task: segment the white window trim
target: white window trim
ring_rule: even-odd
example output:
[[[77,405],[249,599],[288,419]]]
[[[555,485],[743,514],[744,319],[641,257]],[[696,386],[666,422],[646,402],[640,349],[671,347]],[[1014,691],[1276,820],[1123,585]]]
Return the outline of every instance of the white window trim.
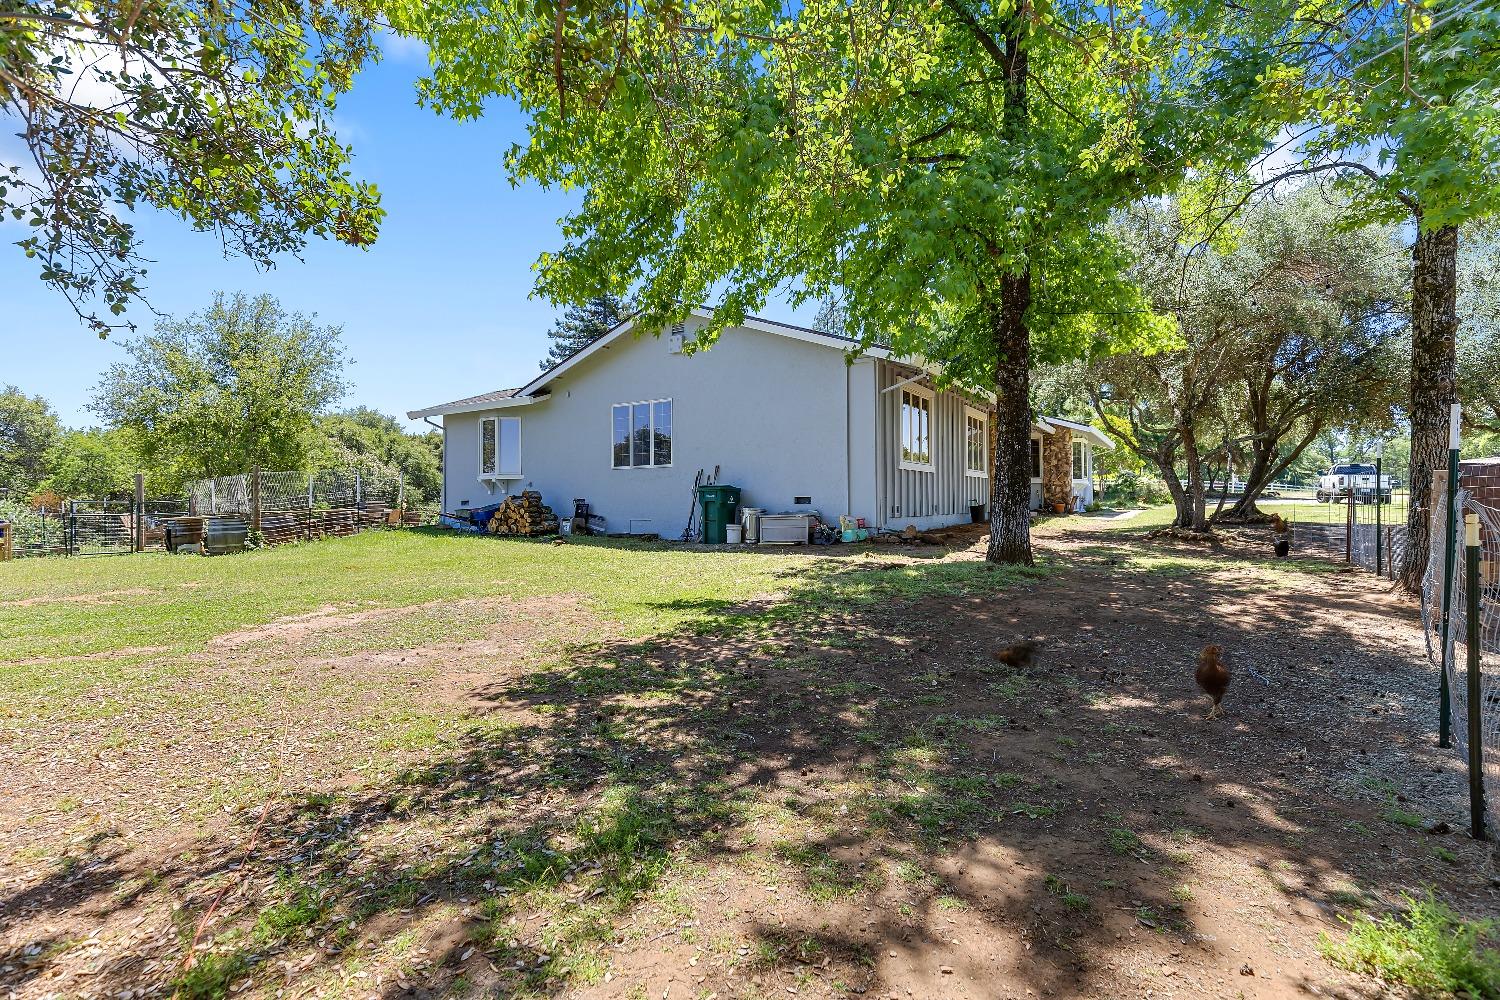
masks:
[[[935,394],[924,387],[914,384],[900,386],[903,396],[899,398],[898,407],[897,447],[899,467],[904,470],[931,473],[935,471],[936,458],[932,431],[935,414]],[[900,418],[905,407],[904,395],[908,393],[915,397],[924,398],[928,404],[927,410],[928,422],[926,446],[929,460],[924,463],[907,460],[904,456],[904,429]]]
[[[672,453],[675,461],[676,451],[676,423],[675,404],[671,396],[653,399],[614,403],[610,404],[609,437],[608,457],[610,468],[614,471],[630,471],[648,469],[661,469],[672,468],[673,462],[655,464],[654,446],[651,455],[651,462],[644,465],[632,465],[620,466],[614,463],[614,439],[613,412],[616,407],[624,406],[631,408],[642,404],[652,407],[649,411],[654,434],[655,403],[672,403]]]
[[[964,463],[965,475],[972,478],[987,479],[990,459],[989,450],[989,441],[988,414],[976,408],[964,405]],[[968,423],[971,418],[979,421],[981,429],[981,441],[980,456],[982,467],[977,470],[969,468],[968,437]]]
[[[1046,437],[1043,435],[1032,436],[1031,440],[1037,442],[1038,448],[1038,456],[1037,465],[1039,473],[1045,469],[1045,459]],[[1043,478],[1040,474],[1030,476],[1030,481],[1034,484],[1038,484],[1042,482]],[[1030,447],[1028,444],[1028,465],[1030,465]]]
[[[501,460],[501,444],[503,437],[501,433],[501,421],[514,421],[516,425],[517,461],[520,462],[521,437],[521,421],[519,417],[510,417],[491,413],[480,415],[478,423],[478,432],[476,440],[478,479],[483,482],[490,482],[512,480],[519,480],[525,477],[520,469],[513,473],[503,473],[499,471]],[[495,421],[496,463],[496,473],[485,473],[483,467],[483,424],[487,421]]]
[[[1072,443],[1076,452],[1081,455],[1083,476],[1074,475],[1072,481],[1076,483],[1084,483],[1089,481],[1091,476],[1091,457],[1089,443],[1075,438]],[[1070,471],[1077,471],[1072,462],[1073,456],[1070,455]]]

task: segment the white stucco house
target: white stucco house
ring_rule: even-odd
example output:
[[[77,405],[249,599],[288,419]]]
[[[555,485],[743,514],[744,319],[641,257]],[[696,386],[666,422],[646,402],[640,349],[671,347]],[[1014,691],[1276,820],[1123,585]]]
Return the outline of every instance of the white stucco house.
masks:
[[[993,402],[936,387],[929,371],[873,347],[846,364],[850,341],[810,329],[753,317],[725,331],[709,349],[684,352],[710,314],[700,311],[660,337],[627,322],[520,388],[494,391],[408,412],[408,417],[440,425],[444,435],[444,512],[488,506],[524,490],[536,490],[560,516],[570,516],[575,499],[586,499],[612,532],[679,537],[687,524],[698,470],[719,470],[719,482],[742,487],[742,503],[772,512],[815,512],[832,525],[845,513],[873,527],[929,529],[970,520],[972,505],[988,505]],[[1047,417],[1033,425],[1033,506],[1076,498],[1091,503],[1093,450],[1113,446],[1105,435],[1086,424]]]

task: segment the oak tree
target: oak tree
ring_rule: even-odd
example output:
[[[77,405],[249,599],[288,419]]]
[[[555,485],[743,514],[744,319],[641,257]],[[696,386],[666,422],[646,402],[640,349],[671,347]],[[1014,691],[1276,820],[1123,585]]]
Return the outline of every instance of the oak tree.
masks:
[[[563,221],[563,246],[539,259],[538,290],[555,301],[574,301],[604,284],[633,298],[644,329],[661,329],[699,302],[716,306],[705,340],[782,294],[795,305],[840,293],[853,350],[879,342],[940,367],[943,377],[994,393],[997,407],[989,559],[1029,562],[1029,375],[1032,364],[1143,343],[1164,330],[1123,274],[1124,257],[1107,228],[1111,210],[1167,190],[1205,156],[1248,156],[1262,148],[1258,122],[1271,117],[1266,52],[1245,40],[1285,25],[1284,13],[1225,3],[1083,3],[1072,0],[809,0],[788,6],[743,0],[704,0],[688,5],[622,0],[503,0],[480,7],[454,0],[403,0],[396,23],[428,41],[434,66],[421,97],[437,110],[472,118],[495,96],[515,100],[528,117],[528,137],[506,159],[512,180],[583,191],[581,205]]]
[[[0,161],[0,212],[31,227],[17,246],[40,265],[40,279],[66,297],[83,320],[101,336],[130,323],[121,318],[132,299],[140,298],[146,263],[131,215],[138,208],[154,208],[220,237],[226,250],[268,267],[279,255],[298,252],[310,237],[329,237],[357,247],[373,242],[383,213],[374,186],[350,177],[351,150],[336,137],[332,111],[360,68],[378,56],[373,4],[367,0],[302,0],[289,4],[258,0],[32,0],[0,8],[0,125],[19,136],[25,152],[13,162]]]

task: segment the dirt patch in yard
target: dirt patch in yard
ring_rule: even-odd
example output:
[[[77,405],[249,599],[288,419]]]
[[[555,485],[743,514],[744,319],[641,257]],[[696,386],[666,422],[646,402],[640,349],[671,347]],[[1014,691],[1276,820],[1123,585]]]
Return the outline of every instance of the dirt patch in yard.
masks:
[[[142,588],[112,590],[89,594],[75,594],[55,596],[40,596],[8,601],[0,601],[0,605],[15,607],[30,607],[48,604],[96,604],[113,602],[120,598],[135,596],[148,596],[159,592]]]
[[[703,624],[649,640],[621,639],[578,606],[517,606],[492,633],[432,642],[431,627],[463,631],[465,616],[428,620],[420,644],[379,614],[328,612],[217,651],[239,686],[262,688],[286,678],[304,717],[289,721],[309,762],[268,806],[239,804],[192,835],[122,821],[118,801],[97,801],[99,837],[59,824],[0,878],[0,986],[25,997],[170,993],[174,983],[248,996],[916,997],[1263,997],[1380,995],[1379,985],[1332,969],[1318,956],[1318,938],[1360,907],[1380,910],[1429,887],[1470,915],[1500,913],[1489,852],[1458,834],[1423,832],[1432,823],[1463,828],[1463,784],[1457,758],[1434,747],[1435,691],[1414,609],[1371,578],[1326,565],[1254,563],[1259,539],[1230,537],[1218,551],[1081,528],[1059,528],[1044,541],[1045,572],[996,585],[977,559],[982,532],[970,528],[941,559],[882,554],[888,570],[821,568],[772,606],[705,609]],[[386,722],[412,704],[442,721],[444,740],[382,750],[356,770],[318,745],[382,707]],[[1191,677],[1195,654],[1207,641],[1224,644],[1236,673],[1222,720],[1208,721]],[[952,571],[963,562],[958,592],[912,600],[879,581]],[[1024,635],[1045,637],[1041,659],[1027,671],[1002,667],[990,654]],[[108,773],[51,771],[57,790],[96,796]],[[184,975],[183,954],[198,931],[200,965]],[[271,766],[270,746],[246,755],[246,766]],[[351,632],[368,648],[338,649]]]

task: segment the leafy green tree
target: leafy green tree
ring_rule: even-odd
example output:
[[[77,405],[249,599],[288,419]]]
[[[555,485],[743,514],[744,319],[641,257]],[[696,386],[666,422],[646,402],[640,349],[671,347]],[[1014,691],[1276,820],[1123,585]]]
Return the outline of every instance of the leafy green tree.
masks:
[[[1265,58],[1241,39],[1286,18],[1230,3],[1153,6],[939,0],[929,3],[817,0],[788,5],[709,0],[686,7],[607,0],[503,0],[480,9],[457,0],[392,3],[397,25],[428,40],[435,69],[420,89],[425,103],[461,117],[477,116],[492,97],[514,99],[529,117],[529,135],[506,161],[513,181],[583,189],[582,205],[564,221],[565,245],[538,260],[538,291],[556,301],[572,301],[603,286],[633,297],[645,329],[661,329],[698,301],[716,305],[707,339],[785,291],[794,305],[844,293],[847,332],[865,346],[887,340],[898,355],[927,357],[950,379],[995,392],[998,404],[990,560],[1029,562],[1029,375],[1032,364],[1142,343],[1164,330],[1121,274],[1125,260],[1105,227],[1112,209],[1168,189],[1206,156],[1258,153]]]
[[[279,254],[298,252],[313,235],[364,247],[374,241],[382,215],[375,187],[349,177],[350,151],[334,134],[333,107],[362,65],[378,56],[371,0],[307,0],[295,3],[263,3],[256,0],[157,0],[119,3],[96,0],[30,0],[0,9],[0,121],[21,138],[30,162],[0,162],[0,211],[33,227],[17,245],[40,264],[40,280],[65,295],[81,318],[102,336],[125,324],[118,319],[140,294],[145,263],[130,213],[144,205],[221,236],[227,249],[269,266]],[[90,303],[102,297],[103,314]]]
[[[569,305],[548,332],[550,343],[547,357],[540,362],[540,368],[545,371],[561,363],[602,337],[625,317],[627,310],[624,300],[611,293],[592,296],[581,305]]]
[[[40,396],[28,396],[11,384],[0,391],[0,493],[22,498],[37,486],[46,475],[48,456],[60,436],[61,428],[56,415],[46,400]]]
[[[442,481],[441,460],[441,435],[435,431],[419,435],[407,433],[395,418],[365,407],[359,407],[324,416],[318,422],[318,427],[328,442],[316,461],[326,467],[367,466],[402,476],[407,500],[410,505],[437,502],[441,496]]]
[[[1500,10],[1470,3],[1435,9],[1418,3],[1388,4],[1363,0],[1335,0],[1314,14],[1323,28],[1301,35],[1289,72],[1302,82],[1310,96],[1303,110],[1317,132],[1306,146],[1306,162],[1253,186],[1262,187],[1289,176],[1332,175],[1354,200],[1354,208],[1366,221],[1411,224],[1416,232],[1411,252],[1411,334],[1407,415],[1411,428],[1411,496],[1402,584],[1417,592],[1428,561],[1432,471],[1446,462],[1449,408],[1457,400],[1457,264],[1461,225],[1500,212]]]
[[[1388,427],[1398,396],[1395,354],[1404,328],[1404,270],[1396,261],[1400,249],[1393,233],[1379,226],[1341,227],[1340,209],[1309,188],[1286,200],[1263,199],[1241,216],[1236,230],[1203,247],[1184,237],[1192,223],[1178,203],[1143,207],[1121,223],[1136,249],[1136,277],[1151,294],[1155,307],[1176,317],[1183,344],[1176,350],[1124,353],[1098,360],[1093,367],[1094,403],[1100,422],[1113,429],[1125,446],[1153,465],[1172,493],[1180,527],[1208,529],[1205,478],[1227,477],[1231,462],[1245,483],[1243,494],[1226,516],[1242,519],[1258,517],[1256,498],[1331,427],[1349,427],[1367,418]]]
[[[126,431],[116,430],[86,429],[69,431],[60,440],[49,457],[50,471],[44,486],[64,498],[112,499],[134,496],[134,475],[144,469],[141,460],[135,449],[132,435]]]
[[[130,361],[110,367],[96,389],[91,409],[113,427],[135,431],[144,459],[174,465],[189,479],[244,472],[259,464],[266,471],[307,469],[319,445],[315,421],[345,393],[340,328],[316,325],[313,317],[285,311],[272,296],[218,295],[208,309],[181,319],[162,319],[152,334],[138,336],[124,343]]]
[[[1458,270],[1459,290],[1457,304],[1460,326],[1456,344],[1456,374],[1459,394],[1464,407],[1465,451],[1469,449],[1472,432],[1500,434],[1500,241],[1500,227],[1489,225],[1466,230],[1466,235],[1473,235],[1460,252]]]

